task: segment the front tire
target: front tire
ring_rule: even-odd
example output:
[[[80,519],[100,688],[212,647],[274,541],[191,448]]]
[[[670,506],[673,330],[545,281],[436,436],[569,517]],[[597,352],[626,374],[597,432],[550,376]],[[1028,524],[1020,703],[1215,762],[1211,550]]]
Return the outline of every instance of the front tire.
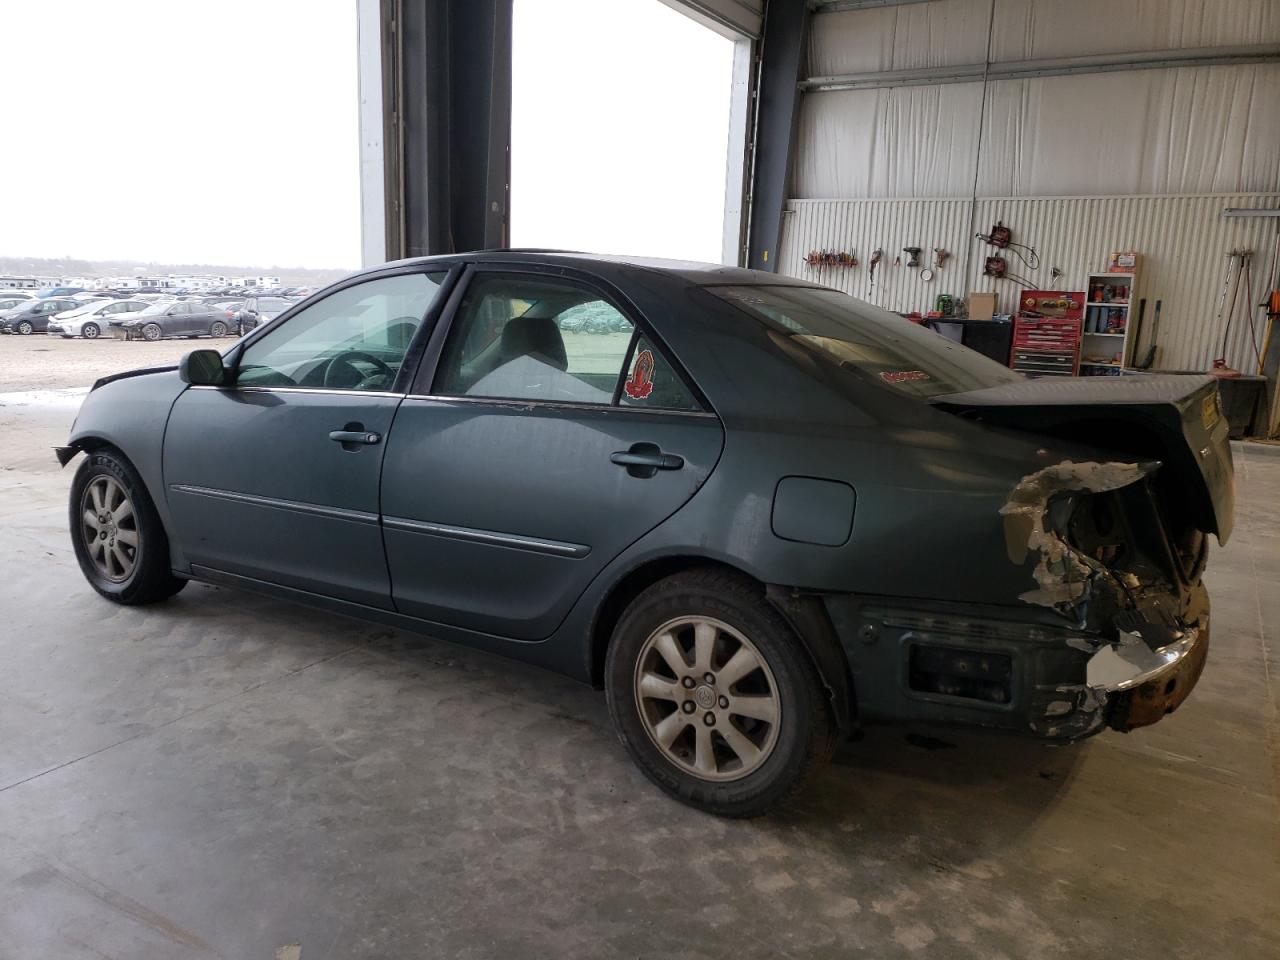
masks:
[[[34,329],[32,324],[28,321],[21,321],[18,325],[17,329],[20,335],[31,335]]]
[[[162,338],[163,332],[160,326],[154,323],[148,323],[142,329],[142,333],[145,340],[153,342],[158,341]]]
[[[605,683],[611,717],[619,737],[640,769],[668,794],[692,806],[720,816],[743,818],[762,815],[788,800],[808,782],[830,756],[835,744],[835,726],[818,674],[794,633],[755,583],[727,571],[703,570],[670,576],[647,589],[628,606],[615,629],[606,660]]]
[[[166,599],[180,591],[188,582],[171,574],[168,539],[151,498],[135,468],[121,455],[110,448],[90,453],[79,467],[72,484],[69,505],[69,521],[76,558],[87,581],[100,595],[122,605],[139,605]]]
[[[93,323],[86,323],[82,329],[82,336],[86,339],[95,339],[99,337],[101,333],[101,331],[98,325]]]

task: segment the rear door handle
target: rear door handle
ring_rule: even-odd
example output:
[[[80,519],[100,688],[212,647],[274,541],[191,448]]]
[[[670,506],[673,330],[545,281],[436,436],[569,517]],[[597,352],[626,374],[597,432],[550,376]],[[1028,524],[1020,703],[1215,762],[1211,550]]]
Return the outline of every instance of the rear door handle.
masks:
[[[678,470],[684,466],[684,459],[678,455],[663,453],[657,444],[641,442],[633,444],[627,451],[614,452],[610,458],[611,462],[617,465],[626,467],[630,476],[640,478],[649,478],[655,475],[658,470]]]
[[[353,430],[335,430],[328,433],[329,440],[345,444],[351,443],[358,444],[378,444],[382,438],[378,433]]]

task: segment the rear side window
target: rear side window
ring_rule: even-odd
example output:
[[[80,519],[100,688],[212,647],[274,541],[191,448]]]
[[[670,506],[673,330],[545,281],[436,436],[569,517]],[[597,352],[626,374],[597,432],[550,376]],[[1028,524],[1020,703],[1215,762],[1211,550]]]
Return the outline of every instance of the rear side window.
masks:
[[[626,378],[623,383],[620,399],[621,405],[657,409],[692,411],[701,409],[689,389],[645,334],[637,337]]]
[[[633,324],[594,290],[571,281],[520,275],[481,274],[471,282],[450,332],[435,385],[435,394],[606,405],[611,404],[630,348]]]

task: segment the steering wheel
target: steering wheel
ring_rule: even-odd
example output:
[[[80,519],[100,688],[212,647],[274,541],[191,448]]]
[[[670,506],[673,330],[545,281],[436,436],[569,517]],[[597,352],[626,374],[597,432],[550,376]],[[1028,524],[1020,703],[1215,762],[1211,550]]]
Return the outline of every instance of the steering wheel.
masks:
[[[365,375],[355,365],[352,361],[360,361],[373,365],[377,373],[385,374],[389,384],[395,380],[395,371],[382,360],[366,352],[355,350],[348,350],[334,357],[329,363],[324,373],[323,386],[330,388],[348,389],[359,386],[375,374]]]

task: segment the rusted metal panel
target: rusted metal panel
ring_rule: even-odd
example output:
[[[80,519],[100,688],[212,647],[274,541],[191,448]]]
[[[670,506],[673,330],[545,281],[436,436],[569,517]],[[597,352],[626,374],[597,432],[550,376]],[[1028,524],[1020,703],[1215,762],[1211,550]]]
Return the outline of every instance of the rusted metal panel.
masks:
[[[1109,705],[1108,725],[1123,732],[1153,724],[1174,711],[1187,699],[1201,675],[1207,659],[1209,644],[1209,628],[1206,620],[1201,628],[1197,643],[1185,657],[1170,671],[1116,697]]]

